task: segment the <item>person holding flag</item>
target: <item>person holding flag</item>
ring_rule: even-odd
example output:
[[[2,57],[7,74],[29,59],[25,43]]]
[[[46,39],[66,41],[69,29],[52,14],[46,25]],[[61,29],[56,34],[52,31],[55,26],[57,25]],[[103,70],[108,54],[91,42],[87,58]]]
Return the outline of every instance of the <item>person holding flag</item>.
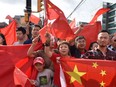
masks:
[[[51,40],[47,39],[44,45],[45,47],[44,52],[45,50],[46,55],[51,59],[54,65],[54,83],[57,87],[61,87],[60,76],[60,59],[65,58],[74,58],[70,56],[70,47],[69,43],[65,41],[61,41],[58,46],[58,52],[60,53],[56,54],[55,52],[51,51],[50,50],[50,42],[49,41]]]

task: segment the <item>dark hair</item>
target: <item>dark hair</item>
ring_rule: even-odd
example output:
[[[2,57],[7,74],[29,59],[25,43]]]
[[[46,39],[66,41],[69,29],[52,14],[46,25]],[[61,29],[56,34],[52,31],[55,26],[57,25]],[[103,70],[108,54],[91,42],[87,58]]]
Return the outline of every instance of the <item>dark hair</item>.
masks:
[[[102,30],[98,33],[108,33],[108,34],[110,33],[106,30]]]
[[[41,30],[41,26],[39,25],[34,25],[34,27],[39,27]]]
[[[24,34],[26,34],[26,31],[24,27],[17,27],[19,28],[15,31],[20,31]]]
[[[62,41],[58,46],[58,51],[59,49],[62,44],[66,44],[67,45],[69,49],[69,53],[67,54],[71,55],[70,52],[70,44],[68,42],[64,41]]]
[[[91,42],[88,50],[92,50],[91,47],[92,47],[94,43],[98,43],[96,42]]]
[[[1,32],[0,35],[3,39],[4,41],[3,40],[3,45],[7,45],[5,37]]]
[[[75,42],[79,40],[80,39],[85,39],[86,40],[84,36],[78,36],[77,38],[76,36]]]

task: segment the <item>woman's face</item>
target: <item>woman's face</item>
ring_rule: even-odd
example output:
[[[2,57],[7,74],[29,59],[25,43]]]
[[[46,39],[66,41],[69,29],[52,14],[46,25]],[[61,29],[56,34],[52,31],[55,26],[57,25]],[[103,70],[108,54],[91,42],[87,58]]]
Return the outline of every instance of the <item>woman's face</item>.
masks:
[[[4,39],[0,36],[0,44],[3,44]]]
[[[68,56],[69,52],[69,48],[67,44],[61,44],[59,47],[59,51],[62,56]]]

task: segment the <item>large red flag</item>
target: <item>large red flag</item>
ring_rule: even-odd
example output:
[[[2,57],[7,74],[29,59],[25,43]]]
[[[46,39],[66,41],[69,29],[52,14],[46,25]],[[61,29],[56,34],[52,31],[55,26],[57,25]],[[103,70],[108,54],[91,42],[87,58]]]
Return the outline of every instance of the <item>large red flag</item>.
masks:
[[[75,35],[74,36],[67,39],[69,42],[72,38],[73,39],[76,37],[81,35],[85,37],[86,39],[86,48],[88,49],[91,42],[97,41],[97,36],[101,29],[102,29],[101,24],[100,22],[96,22],[92,25],[88,24],[84,26],[84,28],[79,34]],[[73,32],[74,32],[79,28],[77,27],[78,28],[73,28]]]
[[[38,24],[40,20],[41,19],[37,17],[32,14],[31,13],[30,20],[31,22],[35,24]]]
[[[46,9],[46,15],[48,19],[48,20],[52,20],[55,19],[55,20],[51,25],[51,32],[53,32],[52,35],[56,37],[61,39],[65,39],[69,37],[69,36],[73,36],[74,35],[72,30],[71,29],[65,16],[63,12],[61,11],[63,10],[61,10],[56,6],[52,3],[51,4],[50,0],[46,0],[46,7],[45,5]]]
[[[2,28],[0,29],[1,33],[3,33],[4,34],[6,39],[7,45],[11,45],[17,40],[16,33],[16,21],[14,19],[9,25],[4,28]]]
[[[22,72],[28,76],[28,78],[33,79],[35,79],[37,74],[37,70],[36,72],[35,68],[33,68],[33,58],[28,58],[27,55],[27,50],[29,49],[30,45],[26,45],[22,46],[0,46],[0,69],[1,67],[0,72],[0,85],[3,87],[16,87],[14,81],[14,74],[15,66],[19,68]],[[32,87],[32,86],[28,81],[27,79],[27,84],[26,82],[25,87]],[[41,47],[41,45],[38,45],[38,49],[42,48]],[[20,82],[22,82],[21,79],[19,79],[19,81]],[[21,74],[20,75],[21,77]],[[6,83],[3,83],[4,82]],[[21,84],[23,83],[20,83]]]
[[[94,24],[97,20],[98,17],[103,14],[110,10],[109,8],[102,8],[98,10],[95,15],[90,22],[90,24]]]
[[[61,65],[64,73],[65,81],[67,86],[65,87],[116,87],[116,65],[115,67],[116,62],[115,61],[101,60],[96,60],[92,59],[94,60],[84,59],[73,59],[75,58],[71,59],[66,58],[61,60]]]

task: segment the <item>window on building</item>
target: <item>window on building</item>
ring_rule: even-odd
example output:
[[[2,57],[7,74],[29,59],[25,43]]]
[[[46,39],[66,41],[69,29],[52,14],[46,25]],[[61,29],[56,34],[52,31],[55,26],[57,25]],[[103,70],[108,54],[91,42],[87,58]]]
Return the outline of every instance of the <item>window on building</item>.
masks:
[[[115,11],[111,11],[113,12],[109,12],[109,16],[114,16],[115,15]]]
[[[108,28],[116,27],[115,21],[114,23],[108,24]]]
[[[109,22],[113,22],[114,21],[114,17],[110,18],[109,17]]]
[[[116,4],[114,4],[109,8],[113,9],[116,8]]]

